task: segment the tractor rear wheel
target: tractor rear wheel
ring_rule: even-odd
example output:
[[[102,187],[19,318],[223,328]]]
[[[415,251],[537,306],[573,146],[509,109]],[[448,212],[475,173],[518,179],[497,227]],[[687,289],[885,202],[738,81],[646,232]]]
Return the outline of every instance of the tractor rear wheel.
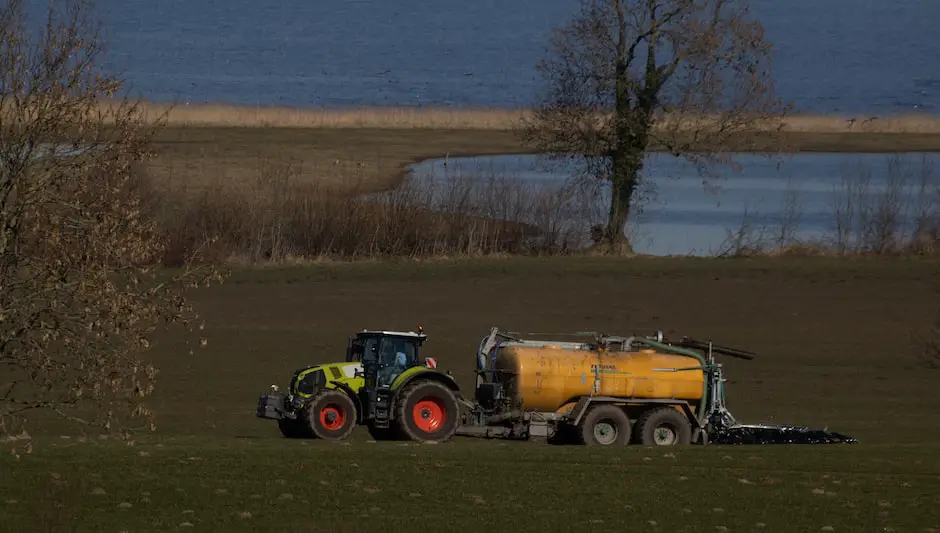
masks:
[[[580,437],[582,442],[587,445],[613,445],[620,446],[627,445],[630,441],[631,431],[629,418],[622,408],[614,405],[599,405],[590,409],[581,421],[580,428]]]
[[[326,389],[318,393],[308,405],[307,410],[307,425],[316,437],[328,440],[339,440],[347,438],[355,427],[357,418],[356,408],[351,398],[342,391]]]
[[[455,434],[459,423],[458,404],[456,396],[450,388],[436,381],[422,380],[408,385],[401,393],[396,404],[396,422],[403,437],[411,440],[441,442],[448,440]]]
[[[654,446],[685,445],[690,444],[692,429],[687,417],[672,407],[657,407],[645,411],[639,418],[636,425],[637,440],[643,445]]]

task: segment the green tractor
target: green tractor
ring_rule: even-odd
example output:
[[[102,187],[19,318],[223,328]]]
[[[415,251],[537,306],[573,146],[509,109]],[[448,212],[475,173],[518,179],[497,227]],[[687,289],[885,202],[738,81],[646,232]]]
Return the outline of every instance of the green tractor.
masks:
[[[304,367],[295,372],[285,394],[273,385],[271,392],[260,395],[256,414],[260,418],[277,420],[282,434],[289,438],[345,439],[357,425],[365,425],[376,440],[406,439],[411,440],[446,440],[453,436],[458,426],[458,386],[451,375],[437,370],[436,358],[422,357],[420,349],[427,337],[419,326],[419,332],[377,331],[364,330],[349,339],[345,362]]]

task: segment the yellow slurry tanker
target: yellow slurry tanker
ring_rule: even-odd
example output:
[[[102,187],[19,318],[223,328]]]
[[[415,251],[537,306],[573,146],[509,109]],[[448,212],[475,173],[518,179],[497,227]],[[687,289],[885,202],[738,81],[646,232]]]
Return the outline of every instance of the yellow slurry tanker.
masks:
[[[661,353],[649,348],[625,351],[618,345],[607,344],[595,347],[585,344],[536,343],[504,338],[489,350],[491,365],[483,370],[477,389],[477,399],[481,405],[500,413],[499,419],[511,419],[511,413],[541,413],[540,419],[549,414],[557,421],[568,422],[568,431],[582,429],[581,434],[569,435],[585,442],[630,441],[632,424],[634,441],[652,445],[654,428],[659,428],[659,437],[686,444],[692,440],[692,426],[686,419],[693,419],[705,394],[705,373],[700,360],[688,355]]]
[[[545,437],[558,442],[609,445],[641,444],[648,445],[668,445],[698,443],[822,443],[855,442],[853,438],[833,432],[793,426],[742,425],[737,423],[726,408],[721,367],[714,359],[715,353],[752,360],[753,353],[684,338],[674,343],[664,342],[661,331],[650,337],[596,335],[591,342],[566,342],[547,340],[526,340],[494,328],[480,343],[477,355],[477,382],[474,401],[461,401],[465,408],[455,434],[514,438]]]

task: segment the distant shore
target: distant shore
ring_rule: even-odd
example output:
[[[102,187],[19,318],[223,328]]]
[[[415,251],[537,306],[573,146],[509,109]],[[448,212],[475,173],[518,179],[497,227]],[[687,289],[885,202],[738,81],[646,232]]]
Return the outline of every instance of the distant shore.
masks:
[[[394,129],[496,130],[503,131],[511,130],[518,121],[532,112],[527,109],[417,107],[298,108],[232,105],[228,104],[169,104],[145,102],[141,107],[150,119],[168,112],[167,127],[321,128]],[[783,131],[797,133],[865,133],[940,134],[940,114],[908,113],[882,116],[838,114],[793,114],[785,119],[786,125]]]

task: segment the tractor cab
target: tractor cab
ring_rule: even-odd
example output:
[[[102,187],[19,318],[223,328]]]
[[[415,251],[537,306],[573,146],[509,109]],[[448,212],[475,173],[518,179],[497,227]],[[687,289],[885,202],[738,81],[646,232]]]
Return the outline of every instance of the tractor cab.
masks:
[[[398,376],[407,369],[424,363],[420,356],[420,348],[427,337],[419,327],[419,332],[377,331],[364,330],[350,340],[346,360],[361,360],[365,381],[365,388],[371,390],[388,388]]]
[[[450,438],[457,429],[459,408],[457,397],[458,386],[450,374],[437,370],[436,358],[422,356],[421,349],[427,337],[419,325],[418,332],[382,331],[361,331],[351,342],[351,353],[360,353],[363,372],[363,384],[358,391],[358,398],[361,403],[362,419],[374,439],[379,440],[402,437],[418,441]]]

